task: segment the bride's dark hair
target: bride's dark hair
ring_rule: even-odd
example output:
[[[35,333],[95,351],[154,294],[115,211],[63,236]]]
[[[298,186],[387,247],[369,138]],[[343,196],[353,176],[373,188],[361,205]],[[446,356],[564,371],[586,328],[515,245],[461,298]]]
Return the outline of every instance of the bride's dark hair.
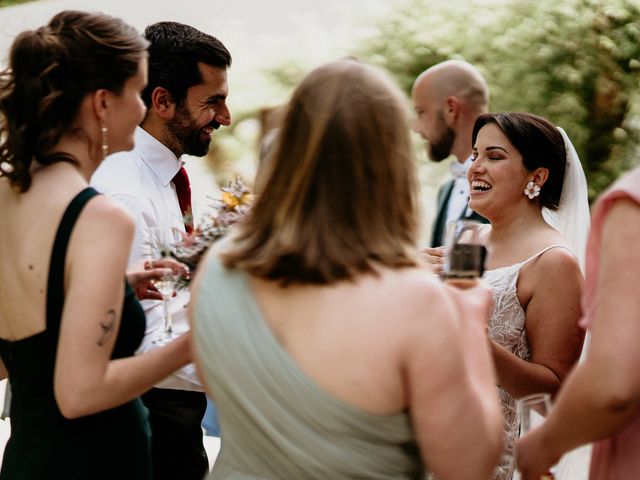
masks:
[[[31,182],[30,168],[33,161],[45,165],[60,161],[75,161],[70,156],[52,151],[62,136],[72,128],[83,98],[88,94],[99,89],[107,89],[117,94],[121,93],[125,82],[137,73],[140,61],[146,53],[147,43],[133,28],[119,19],[105,15],[74,11],[63,11],[54,16],[46,26],[19,34],[14,41],[10,50],[8,68],[0,74],[0,175],[8,177],[12,186],[21,192],[27,191]]]

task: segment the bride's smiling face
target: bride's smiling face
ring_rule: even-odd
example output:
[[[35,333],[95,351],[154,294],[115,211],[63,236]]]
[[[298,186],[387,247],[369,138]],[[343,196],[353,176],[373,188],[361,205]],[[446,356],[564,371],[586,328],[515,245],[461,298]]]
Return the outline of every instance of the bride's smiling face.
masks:
[[[496,124],[488,123],[479,130],[473,150],[473,163],[466,174],[470,185],[470,196],[469,207],[490,220],[509,206],[515,205],[528,199],[523,192],[531,176],[524,166],[522,156]]]

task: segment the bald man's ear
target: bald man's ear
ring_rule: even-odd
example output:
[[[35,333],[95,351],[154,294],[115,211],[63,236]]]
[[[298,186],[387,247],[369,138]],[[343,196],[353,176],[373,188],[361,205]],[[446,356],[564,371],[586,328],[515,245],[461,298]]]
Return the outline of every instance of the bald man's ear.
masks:
[[[453,127],[457,122],[459,118],[460,114],[460,110],[461,106],[460,101],[457,97],[453,96],[448,96],[445,100],[443,115],[448,126]]]

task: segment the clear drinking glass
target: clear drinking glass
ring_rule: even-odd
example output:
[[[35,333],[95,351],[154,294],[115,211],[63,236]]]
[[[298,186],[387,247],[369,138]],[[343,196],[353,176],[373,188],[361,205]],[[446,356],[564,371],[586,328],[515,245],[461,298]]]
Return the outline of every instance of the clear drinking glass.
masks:
[[[445,242],[445,259],[442,276],[446,279],[472,279],[480,277],[484,271],[484,263],[486,255],[486,249],[483,244],[483,237],[481,234],[484,225],[478,221],[470,220],[457,220],[448,224]]]
[[[523,397],[517,400],[517,409],[520,421],[520,436],[524,435],[542,424],[545,420],[551,410],[551,398],[549,393],[538,393]],[[540,480],[555,480],[555,467],[544,475],[540,476]]]
[[[173,331],[171,315],[169,306],[170,300],[176,291],[177,284],[180,280],[180,275],[172,271],[168,271],[161,279],[154,280],[153,284],[162,297],[162,308],[163,328],[160,336],[153,340],[154,345],[163,345],[168,343],[179,336]],[[170,258],[175,244],[179,241],[180,237],[179,233],[173,229],[158,227],[149,229],[149,234],[147,244],[147,258],[154,260],[158,260],[166,258]]]

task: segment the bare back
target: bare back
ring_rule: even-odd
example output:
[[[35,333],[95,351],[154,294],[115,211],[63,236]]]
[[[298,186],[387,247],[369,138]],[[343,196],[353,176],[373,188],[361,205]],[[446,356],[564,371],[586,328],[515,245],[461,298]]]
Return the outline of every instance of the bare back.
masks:
[[[262,448],[274,448],[289,431],[302,432],[307,441],[299,446],[304,455],[295,459],[281,458],[282,465],[304,465],[305,454],[315,459],[320,452],[306,452],[311,444],[335,429],[348,432],[357,424],[370,431],[383,423],[395,433],[380,442],[393,451],[400,438],[404,444],[407,420],[411,423],[410,440],[416,439],[424,462],[439,478],[486,478],[498,451],[501,424],[483,320],[488,313],[488,292],[477,290],[463,294],[473,302],[467,303],[462,294],[441,283],[431,272],[417,268],[380,269],[379,275],[368,274],[328,286],[310,285],[281,286],[277,283],[251,277],[241,270],[227,269],[210,253],[194,281],[190,315],[193,324],[195,359],[210,394],[218,400],[220,418],[225,420],[227,439],[254,430]],[[242,454],[254,438],[249,434],[241,446],[228,442],[227,457]],[[453,460],[471,450],[465,466]],[[473,449],[478,436],[488,439],[482,447]],[[371,435],[355,434],[359,441],[370,440]],[[238,405],[247,414],[238,419]],[[340,448],[354,448],[348,441]]]
[[[347,281],[329,286],[291,286],[283,289],[276,284],[252,278],[251,284],[264,319],[282,346],[306,374],[322,387],[339,399],[368,412],[383,415],[395,414],[405,409],[408,403],[403,367],[407,336],[406,321],[421,322],[425,332],[433,329],[434,320],[425,314],[417,321],[416,316],[423,298],[430,295],[426,271],[404,270],[400,271],[385,271],[378,277],[372,275],[362,276],[353,283]],[[418,284],[422,284],[423,292],[418,292]]]
[[[67,169],[72,169],[72,165],[53,165],[34,173],[31,188],[26,193],[18,193],[12,189],[6,179],[0,179],[0,223],[3,227],[0,231],[0,320],[0,339],[18,340],[39,333],[45,329],[45,313],[48,270],[52,247],[57,228],[65,209],[73,197],[85,186],[79,177],[66,174]]]

